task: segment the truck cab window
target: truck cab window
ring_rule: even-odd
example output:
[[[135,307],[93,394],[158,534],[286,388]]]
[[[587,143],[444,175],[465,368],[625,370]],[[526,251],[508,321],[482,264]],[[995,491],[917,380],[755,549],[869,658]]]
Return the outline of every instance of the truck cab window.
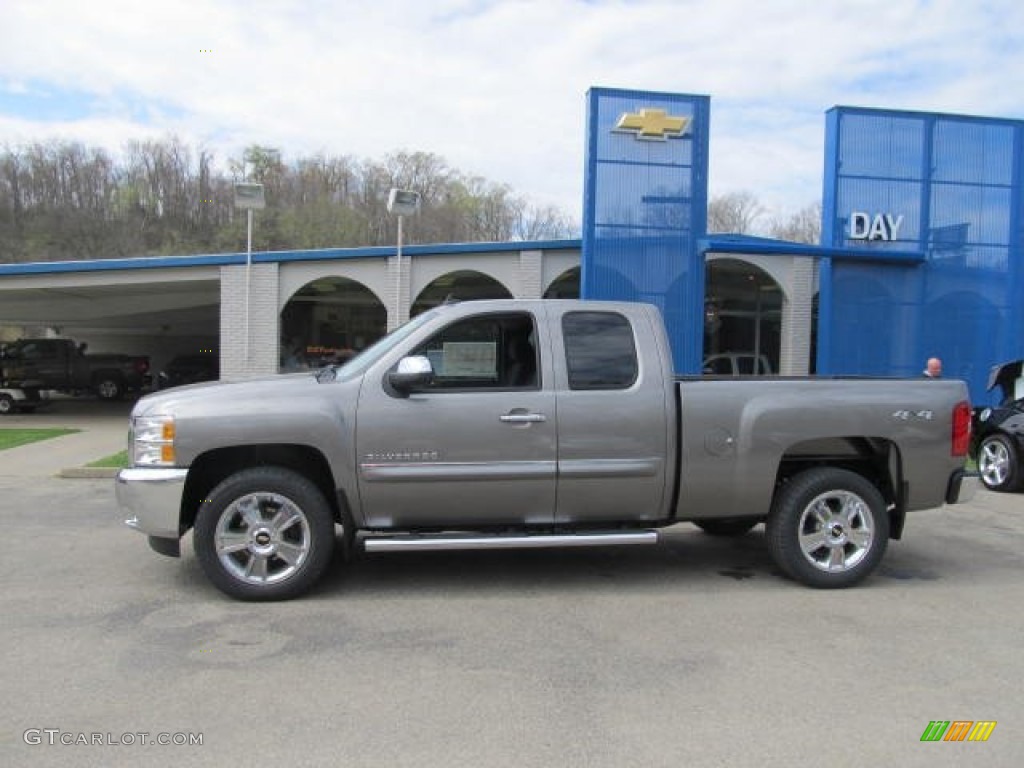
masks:
[[[638,362],[632,329],[628,320],[620,314],[609,312],[570,312],[563,316],[562,323],[569,383],[571,390],[604,390],[625,389],[633,385],[638,375]]]
[[[26,361],[39,361],[56,358],[56,349],[54,346],[35,343],[30,343],[23,346],[19,352],[21,358]]]
[[[428,389],[435,391],[493,389],[536,389],[539,383],[535,327],[532,316],[524,312],[494,315],[483,315],[463,319],[445,328],[415,350],[411,354],[426,356],[431,362],[436,377]]]

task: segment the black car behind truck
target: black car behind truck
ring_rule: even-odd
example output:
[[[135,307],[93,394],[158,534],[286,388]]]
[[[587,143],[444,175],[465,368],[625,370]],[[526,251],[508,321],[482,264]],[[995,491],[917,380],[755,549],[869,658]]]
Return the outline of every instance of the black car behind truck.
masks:
[[[118,400],[127,393],[142,390],[150,382],[148,357],[119,354],[85,354],[85,345],[80,345],[69,339],[41,339],[22,339],[5,346],[0,355],[0,386],[25,391],[29,396],[41,390],[53,390],[77,394],[91,392],[105,400]]]
[[[1023,490],[1024,486],[1024,359],[993,366],[990,371],[987,389],[991,391],[999,388],[1001,399],[999,406],[975,408],[974,414],[972,455],[976,457],[982,482],[990,490],[1007,492]]]
[[[219,359],[217,354],[211,352],[180,355],[172,359],[164,370],[160,371],[156,378],[155,387],[160,390],[172,387],[214,380],[219,379]]]

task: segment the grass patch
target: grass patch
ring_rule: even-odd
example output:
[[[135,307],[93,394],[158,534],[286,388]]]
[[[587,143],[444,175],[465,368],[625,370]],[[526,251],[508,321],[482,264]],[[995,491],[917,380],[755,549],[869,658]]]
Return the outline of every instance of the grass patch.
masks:
[[[78,429],[54,428],[0,428],[0,450],[11,448],[78,432]]]
[[[87,464],[88,467],[111,468],[126,468],[128,464],[127,450],[124,450],[112,455]]]

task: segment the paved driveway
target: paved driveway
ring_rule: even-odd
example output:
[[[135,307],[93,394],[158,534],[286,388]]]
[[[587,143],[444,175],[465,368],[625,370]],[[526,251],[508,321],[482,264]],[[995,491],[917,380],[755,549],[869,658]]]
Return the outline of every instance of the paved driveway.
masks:
[[[228,601],[206,583],[189,547],[181,561],[162,558],[119,522],[110,481],[40,478],[29,483],[0,475],[0,524],[4,533],[0,634],[0,764],[15,766],[216,766],[473,767],[511,766],[613,768],[628,766],[1024,766],[1024,618],[1024,497],[982,493],[971,506],[912,515],[904,541],[892,545],[881,572],[861,588],[838,592],[813,591],[783,580],[773,570],[760,530],[735,541],[715,540],[683,525],[659,547],[560,551],[362,555],[348,567],[338,564],[313,596],[287,604],[253,605]],[[998,724],[987,743],[921,743],[921,735],[932,720],[995,720]],[[201,735],[202,745],[141,745],[161,734],[179,741]]]

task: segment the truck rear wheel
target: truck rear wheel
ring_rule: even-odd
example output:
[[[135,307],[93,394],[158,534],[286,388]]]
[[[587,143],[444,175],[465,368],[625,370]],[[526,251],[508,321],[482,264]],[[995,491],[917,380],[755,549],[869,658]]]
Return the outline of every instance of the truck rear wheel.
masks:
[[[889,535],[889,520],[884,500],[876,487],[862,476],[843,469],[824,467],[808,470],[797,475],[779,490],[766,526],[766,536],[771,554],[779,568],[792,578],[806,585],[818,588],[839,588],[851,586],[863,580],[877,567],[887,547]]]
[[[125,387],[123,383],[119,378],[111,376],[102,376],[97,378],[94,384],[94,388],[98,397],[103,400],[119,400],[124,395]]]
[[[255,467],[231,475],[213,490],[200,508],[194,528],[194,549],[206,575],[219,590],[235,598],[246,600],[285,600],[301,595],[318,581],[331,562],[335,542],[332,510],[315,484],[296,472],[279,467]]]
[[[14,413],[16,409],[14,398],[10,395],[6,393],[0,393],[0,415],[8,415]]]

